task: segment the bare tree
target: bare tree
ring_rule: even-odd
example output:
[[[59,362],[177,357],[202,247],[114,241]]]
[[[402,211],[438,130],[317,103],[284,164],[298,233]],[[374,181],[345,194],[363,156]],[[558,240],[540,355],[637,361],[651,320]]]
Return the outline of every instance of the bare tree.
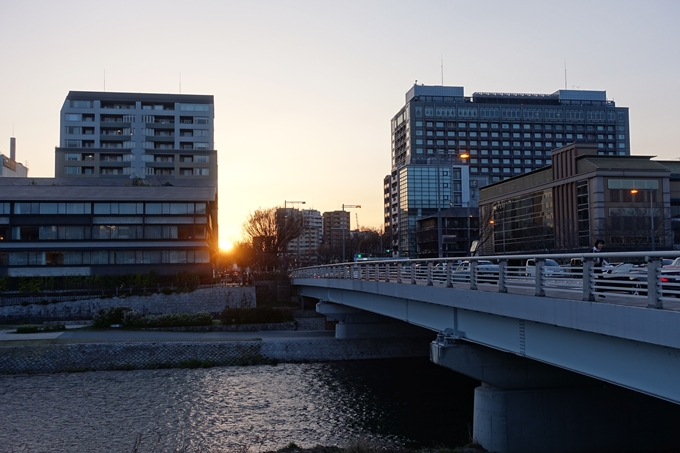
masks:
[[[295,209],[284,209],[273,207],[275,208],[260,208],[253,212],[242,225],[243,236],[249,240],[252,245],[260,265],[264,269],[276,268],[278,262],[278,258],[286,249],[290,242],[301,235],[303,228],[302,219],[300,211]]]

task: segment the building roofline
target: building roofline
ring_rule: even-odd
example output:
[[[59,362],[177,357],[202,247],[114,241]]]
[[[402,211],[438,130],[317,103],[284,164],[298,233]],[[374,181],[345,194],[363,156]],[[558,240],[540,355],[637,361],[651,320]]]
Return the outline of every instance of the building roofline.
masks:
[[[116,92],[73,91],[69,91],[66,100],[107,100],[130,101],[184,102],[207,103],[214,104],[214,95],[185,94],[157,93],[138,93]]]

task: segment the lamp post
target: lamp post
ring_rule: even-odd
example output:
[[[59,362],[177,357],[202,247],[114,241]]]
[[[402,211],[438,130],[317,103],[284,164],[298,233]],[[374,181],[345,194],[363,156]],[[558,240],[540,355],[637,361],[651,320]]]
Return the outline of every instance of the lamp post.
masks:
[[[300,237],[299,235],[296,239],[297,247],[297,265],[299,268],[300,264]],[[294,206],[296,204],[306,204],[306,201],[290,201],[284,200],[284,210],[287,209],[287,205],[290,204]],[[301,217],[301,225],[302,223],[302,215]]]
[[[655,234],[653,202],[653,188],[647,189],[633,189],[629,192],[634,195],[640,192],[638,190],[644,190],[648,191],[649,195],[650,205],[650,225],[651,227],[650,236],[652,251],[655,251]]]
[[[466,253],[470,253],[471,243],[471,232],[470,225],[471,221],[470,208],[470,201],[468,201],[467,204],[467,240],[468,244]],[[469,154],[466,152],[462,152],[464,153],[459,154],[459,158],[463,161],[465,161],[469,158]]]
[[[342,235],[342,252],[343,262],[345,262],[345,231],[349,229],[349,226],[351,226],[351,219],[350,217],[349,225],[345,228],[343,228]],[[346,208],[350,209],[351,208],[361,208],[361,205],[343,204],[342,205],[342,211],[344,212]]]

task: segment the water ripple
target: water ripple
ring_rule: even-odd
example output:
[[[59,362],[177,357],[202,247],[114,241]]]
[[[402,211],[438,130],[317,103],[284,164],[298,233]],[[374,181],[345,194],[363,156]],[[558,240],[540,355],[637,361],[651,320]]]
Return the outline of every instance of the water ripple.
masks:
[[[286,364],[275,366],[228,367],[190,370],[184,369],[94,372],[83,373],[0,377],[0,453],[11,451],[46,452],[101,452],[130,451],[137,436],[141,436],[141,451],[169,452],[186,445],[189,451],[265,451],[280,448],[292,441],[305,448],[319,444],[342,446],[360,437],[387,443],[446,444],[465,442],[471,418],[473,382],[421,360],[412,361],[402,359],[311,364]]]

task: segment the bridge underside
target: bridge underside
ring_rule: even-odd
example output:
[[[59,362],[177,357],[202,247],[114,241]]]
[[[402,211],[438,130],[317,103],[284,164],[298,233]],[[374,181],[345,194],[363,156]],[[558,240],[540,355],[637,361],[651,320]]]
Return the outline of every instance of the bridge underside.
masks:
[[[372,283],[371,290],[353,291],[349,288],[300,287],[299,294],[319,301],[317,311],[339,321],[335,336],[346,338],[367,336],[416,335],[429,331],[434,340],[429,350],[433,362],[483,382],[475,392],[473,438],[488,450],[500,453],[653,451],[674,448],[680,445],[680,409],[677,405],[638,393],[642,392],[672,401],[680,400],[680,387],[676,383],[680,365],[673,349],[562,327],[550,322],[538,322],[528,317],[514,317],[509,315],[556,310],[553,302],[546,298],[506,295],[496,314],[488,302],[476,298],[480,291],[458,291],[454,293],[459,299],[439,297],[438,288],[427,288],[423,295],[411,297],[408,287]],[[596,323],[597,317],[607,315],[593,310],[592,303],[564,300],[560,303],[589,304],[591,313],[589,322]],[[406,324],[419,326],[415,331]],[[559,310],[570,311],[562,305]],[[619,386],[638,390],[633,392]]]

